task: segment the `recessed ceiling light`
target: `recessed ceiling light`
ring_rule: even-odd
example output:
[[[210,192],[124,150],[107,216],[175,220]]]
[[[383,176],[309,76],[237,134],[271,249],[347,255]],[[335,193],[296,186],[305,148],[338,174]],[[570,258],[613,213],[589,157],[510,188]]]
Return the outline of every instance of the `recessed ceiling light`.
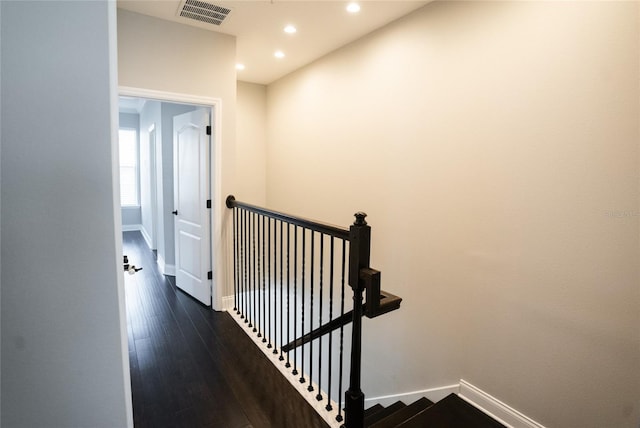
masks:
[[[240,63],[237,63],[236,65],[236,69],[240,71],[244,70],[245,69],[245,65]]]
[[[295,26],[291,25],[286,25],[288,26],[284,27],[284,32],[289,34],[293,34],[297,32],[297,30]]]
[[[352,2],[353,3],[349,3],[346,8],[347,12],[352,13],[356,13],[360,11],[360,6],[358,3]]]
[[[284,58],[285,56],[284,52],[278,50],[278,52],[277,50],[274,54],[274,56],[277,58]]]

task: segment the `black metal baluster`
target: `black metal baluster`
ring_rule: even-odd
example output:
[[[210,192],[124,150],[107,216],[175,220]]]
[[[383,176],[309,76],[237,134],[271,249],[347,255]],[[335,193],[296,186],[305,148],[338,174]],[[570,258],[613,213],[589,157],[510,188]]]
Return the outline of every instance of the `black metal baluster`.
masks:
[[[239,274],[237,273],[239,268],[238,263],[238,246],[237,242],[238,240],[237,221],[238,209],[233,209],[232,225],[233,233],[233,253],[234,263],[233,276],[234,298],[234,311],[237,310],[238,290],[238,283],[237,279]]]
[[[247,277],[248,273],[247,260],[247,243],[248,237],[246,216],[247,218],[247,213],[244,209],[242,212],[242,231],[243,229],[242,244],[243,249],[242,252],[243,276],[243,281],[242,288],[243,292],[241,298],[241,308],[238,309],[238,313],[242,313],[246,319],[247,313],[246,301]]]
[[[272,334],[271,315],[271,287],[272,289],[271,279],[271,218],[267,218],[267,267],[267,305],[265,313],[268,322],[265,325],[265,336],[262,342],[267,342],[267,335],[268,337],[268,343],[267,348],[272,348],[271,339]]]
[[[297,272],[298,260],[297,256],[298,252],[297,248],[298,246],[298,226],[294,226],[294,312],[294,337],[297,337],[297,279]],[[294,360],[292,375],[298,375],[297,366],[297,346],[294,350]]]
[[[301,313],[302,329],[301,328],[302,335],[304,335],[305,329],[305,279],[306,241],[306,229],[302,227],[302,276],[301,280],[302,302],[302,309]],[[303,383],[307,380],[304,377],[304,345],[301,348],[301,373],[300,382]]]
[[[310,298],[309,331],[313,331],[313,320],[314,298],[314,277],[315,265],[314,261],[315,247],[314,241],[315,237],[315,232],[311,229],[311,243],[310,247],[311,251],[310,268]],[[311,392],[315,389],[312,384],[313,382],[313,341],[309,341],[309,348],[310,352],[309,359],[310,372],[309,375],[309,384],[307,390]]]
[[[340,326],[339,362],[339,380],[338,403],[338,414],[335,419],[340,422],[344,419],[342,413],[343,405],[339,402],[342,398],[343,372],[343,356],[344,334],[344,326]],[[346,241],[343,239],[342,254],[341,288],[341,317],[344,317],[345,284],[345,265]]]
[[[260,318],[260,328],[258,328],[258,337],[263,337],[262,341],[265,342],[264,336],[267,330],[265,320],[266,313],[265,306],[266,282],[265,278],[265,274],[266,268],[264,259],[265,259],[264,251],[265,233],[265,217],[261,215],[262,219],[262,296],[259,297],[258,301],[258,305],[260,306],[258,318]]]
[[[287,342],[291,340],[290,331],[290,225],[291,224],[287,223],[287,259],[286,263],[287,269],[287,312]],[[290,352],[287,352],[287,361],[284,367],[290,368]]]
[[[250,257],[251,265],[251,280],[249,296],[249,302],[251,318],[249,320],[249,327],[253,327],[253,332],[257,331],[256,330],[256,320],[255,316],[256,304],[256,295],[255,291],[257,274],[256,267],[256,213],[252,213],[250,218],[251,222],[251,242],[252,244]]]
[[[260,216],[256,215],[257,230],[258,232],[256,236],[258,243],[256,247],[256,256],[258,267],[256,274],[256,288],[254,296],[256,305],[255,312],[256,310],[256,316],[253,320],[253,331],[258,333],[258,337],[260,337],[260,278]]]
[[[281,348],[285,341],[283,336],[284,328],[284,318],[283,293],[284,289],[283,276],[283,249],[284,245],[283,236],[283,231],[284,223],[280,220],[280,353],[279,360],[283,361],[284,359]]]
[[[245,237],[244,230],[244,211],[238,208],[234,209],[238,212],[238,216],[239,240],[238,244],[239,264],[239,269],[238,294],[238,298],[235,305],[234,310],[237,314],[238,313],[242,312],[242,298],[243,294],[245,269],[244,262],[244,241]]]
[[[335,239],[332,235],[330,243],[330,262],[329,307],[329,321],[333,320],[333,304],[334,282],[334,243]],[[333,335],[332,331],[329,335],[328,368],[328,386],[327,391],[328,395],[327,400],[327,404],[325,408],[328,412],[333,409],[331,403],[332,375],[332,359],[333,345],[332,341]]]
[[[245,235],[244,239],[245,243],[245,250],[244,258],[245,270],[245,274],[243,304],[245,320],[249,315],[249,306],[248,297],[251,297],[248,293],[251,272],[250,267],[251,267],[249,258],[250,254],[250,239],[249,216],[249,212],[245,211],[243,220],[244,224]]]
[[[251,270],[249,303],[251,307],[250,311],[251,315],[249,322],[249,327],[253,327],[253,332],[257,331],[256,330],[254,314],[255,306],[255,295],[253,291],[255,283],[256,275],[256,263],[255,240],[256,236],[255,231],[255,220],[256,214],[252,212],[249,219],[250,223],[250,231],[252,246],[250,253]]]
[[[319,326],[322,326],[323,296],[323,267],[324,261],[324,234],[320,233],[320,246],[319,285]],[[318,338],[318,392],[316,398],[319,402],[323,398],[321,394],[322,388],[321,384],[322,380],[322,345],[323,337]]]

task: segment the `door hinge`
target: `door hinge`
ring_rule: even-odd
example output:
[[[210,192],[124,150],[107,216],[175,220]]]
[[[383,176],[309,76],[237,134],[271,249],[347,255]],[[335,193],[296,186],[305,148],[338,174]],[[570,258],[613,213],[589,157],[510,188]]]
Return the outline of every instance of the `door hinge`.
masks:
[[[206,135],[211,135],[212,132],[211,127],[209,124],[207,127],[206,125]]]
[[[207,279],[212,280],[212,271],[208,271],[207,278]]]
[[[210,209],[211,207],[211,201],[209,198],[206,202],[206,208]]]

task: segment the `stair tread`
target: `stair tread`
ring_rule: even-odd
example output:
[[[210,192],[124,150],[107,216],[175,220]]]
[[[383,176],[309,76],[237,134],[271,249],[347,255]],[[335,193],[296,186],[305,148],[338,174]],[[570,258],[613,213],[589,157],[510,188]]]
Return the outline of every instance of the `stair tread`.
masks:
[[[424,397],[401,409],[379,421],[371,425],[369,428],[393,428],[404,421],[434,404],[431,401]]]
[[[364,415],[365,419],[372,416],[385,409],[385,407],[380,404],[375,404],[375,405],[369,408],[364,411]]]
[[[383,419],[401,409],[406,407],[406,404],[400,401],[397,401],[391,405],[384,408],[368,416],[365,416],[365,428]]]
[[[430,407],[424,410],[397,426],[397,428],[466,428],[470,427],[479,428],[506,428],[501,424],[464,400],[459,397],[455,394],[451,394]]]

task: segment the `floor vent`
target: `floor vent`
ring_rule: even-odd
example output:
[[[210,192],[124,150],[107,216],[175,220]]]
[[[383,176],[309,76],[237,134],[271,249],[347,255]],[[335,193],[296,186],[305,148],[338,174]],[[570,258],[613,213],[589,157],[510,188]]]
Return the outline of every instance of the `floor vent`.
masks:
[[[182,17],[220,26],[227,17],[231,11],[231,9],[203,1],[199,0],[186,0],[182,2],[178,11],[178,15]]]

